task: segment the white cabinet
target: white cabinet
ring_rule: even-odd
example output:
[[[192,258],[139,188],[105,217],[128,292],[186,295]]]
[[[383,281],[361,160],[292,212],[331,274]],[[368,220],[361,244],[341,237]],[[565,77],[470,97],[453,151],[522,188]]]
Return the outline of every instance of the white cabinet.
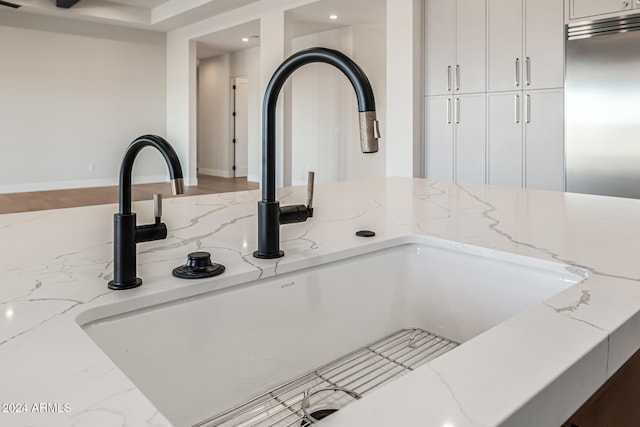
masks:
[[[465,183],[477,183],[482,184],[486,183],[486,94],[471,94],[469,95],[462,95],[454,98],[455,120],[455,172],[456,182]]]
[[[502,91],[520,89],[522,78],[523,26],[522,21],[523,17],[522,0],[487,0],[488,56],[488,91]]]
[[[480,183],[555,190],[564,190],[564,117],[563,96],[564,76],[564,2],[560,0],[426,0],[425,65],[425,139],[426,173],[428,178],[457,182]]]
[[[523,79],[524,84],[523,89],[528,90],[554,88],[560,88],[564,86],[565,36],[564,13],[563,2],[558,0],[525,0],[524,54]]]
[[[563,191],[565,187],[564,160],[564,93],[562,89],[525,92],[523,100],[524,104],[525,154],[525,187],[530,188]]]
[[[491,93],[487,95],[488,103],[488,152],[489,184],[503,185],[562,191],[564,190],[564,146],[563,89],[535,91]]]
[[[563,2],[558,0],[487,0],[488,54],[488,91],[505,91],[523,89],[562,88],[564,80],[564,9]]]
[[[425,12],[426,16],[425,45],[425,90],[427,95],[441,95],[457,93],[476,93],[485,91],[486,43],[485,39],[486,13],[484,0],[426,0]]]
[[[634,6],[635,0],[570,0],[570,18],[573,19],[588,17],[604,14],[624,11],[629,10],[633,7],[640,7],[639,3]]]
[[[486,183],[486,113],[486,103],[484,94],[468,94],[456,96],[441,96],[427,97],[425,103],[426,170],[428,178],[440,180],[470,183]]]
[[[522,101],[522,92],[516,92],[487,93],[488,105],[488,163],[489,171],[488,184],[522,187],[523,181],[523,156]]]
[[[452,97],[436,96],[438,97],[427,97],[425,103],[425,128],[426,150],[426,160],[425,164],[427,177],[435,180],[454,181],[454,134]]]

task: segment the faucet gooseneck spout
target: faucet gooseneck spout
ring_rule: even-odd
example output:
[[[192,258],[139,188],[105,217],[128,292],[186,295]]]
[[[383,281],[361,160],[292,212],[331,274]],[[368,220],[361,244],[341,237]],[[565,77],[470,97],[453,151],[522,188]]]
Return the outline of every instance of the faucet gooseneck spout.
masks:
[[[167,163],[171,180],[172,191],[174,195],[183,193],[183,175],[178,156],[169,143],[161,137],[153,135],[144,135],[134,140],[125,151],[120,170],[119,203],[119,213],[114,214],[114,276],[107,286],[111,289],[118,290],[135,288],[142,284],[142,280],[136,277],[136,243],[164,239],[167,235],[167,229],[165,224],[161,222],[161,195],[154,195],[155,215],[155,224],[136,226],[136,213],[131,212],[132,196],[132,172],[134,160],[141,149],[148,146],[156,148],[162,155]]]
[[[262,200],[258,204],[258,250],[253,253],[254,257],[268,259],[281,257],[285,254],[279,247],[279,228],[281,224],[305,221],[313,215],[313,210],[301,205],[291,206],[281,209],[276,198],[276,105],[279,94],[286,81],[293,72],[304,65],[316,62],[329,64],[340,70],[350,81],[356,93],[359,113],[361,149],[363,153],[373,153],[378,151],[379,132],[375,109],[375,98],[368,78],[359,66],[343,53],[328,48],[310,48],[296,53],[283,62],[273,75],[266,89],[263,106]]]

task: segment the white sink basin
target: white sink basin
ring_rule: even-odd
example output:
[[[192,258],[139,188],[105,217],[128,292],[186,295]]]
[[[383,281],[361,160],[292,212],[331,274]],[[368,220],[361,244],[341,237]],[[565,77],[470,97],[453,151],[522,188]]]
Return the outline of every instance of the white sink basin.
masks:
[[[178,426],[191,425],[225,410],[356,349],[401,329],[409,327],[420,328],[461,343],[467,341],[529,307],[584,279],[586,272],[559,264],[424,237],[419,243],[404,244],[279,276],[252,282],[198,296],[89,322],[81,325],[87,333],[156,406],[167,417]]]

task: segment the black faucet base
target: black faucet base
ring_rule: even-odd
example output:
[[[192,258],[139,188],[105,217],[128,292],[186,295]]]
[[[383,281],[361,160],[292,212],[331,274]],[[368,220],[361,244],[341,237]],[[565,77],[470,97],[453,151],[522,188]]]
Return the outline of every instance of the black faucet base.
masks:
[[[257,250],[253,252],[253,256],[256,258],[263,259],[274,259],[279,258],[284,256],[284,251],[280,250],[276,253],[268,254],[270,253],[264,254],[262,254]]]
[[[142,279],[138,278],[136,278],[134,282],[121,284],[120,283],[116,283],[113,280],[108,283],[108,288],[114,290],[121,290],[132,289],[138,287],[143,284],[142,283]]]

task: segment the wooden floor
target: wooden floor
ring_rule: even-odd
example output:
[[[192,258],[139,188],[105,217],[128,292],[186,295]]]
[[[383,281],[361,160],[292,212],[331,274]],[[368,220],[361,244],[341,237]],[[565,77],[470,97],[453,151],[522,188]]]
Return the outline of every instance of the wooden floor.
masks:
[[[0,194],[0,214],[51,209],[83,206],[116,203],[118,202],[118,186],[104,187],[32,192],[22,193]],[[198,186],[185,187],[185,195],[194,195],[220,193],[255,189],[259,187],[258,183],[247,182],[246,178],[223,178],[202,175],[198,176]],[[170,185],[167,181],[162,183],[144,184],[133,185],[133,201],[152,199],[153,193],[160,193],[166,198],[171,197]]]

